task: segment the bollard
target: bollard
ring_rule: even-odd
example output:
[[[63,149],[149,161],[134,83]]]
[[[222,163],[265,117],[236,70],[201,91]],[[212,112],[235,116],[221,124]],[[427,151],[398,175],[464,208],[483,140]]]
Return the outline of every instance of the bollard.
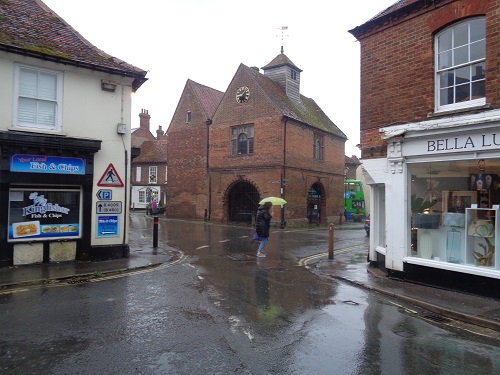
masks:
[[[154,216],[153,236],[153,248],[159,247],[158,246],[158,216]]]
[[[333,259],[334,257],[334,224],[330,224],[329,227],[329,242],[328,255],[328,259]]]

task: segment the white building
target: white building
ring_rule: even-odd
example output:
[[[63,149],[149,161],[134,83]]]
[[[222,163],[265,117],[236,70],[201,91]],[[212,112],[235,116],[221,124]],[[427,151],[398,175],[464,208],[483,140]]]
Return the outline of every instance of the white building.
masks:
[[[128,223],[127,219],[130,154],[131,93],[135,91],[147,80],[145,71],[106,54],[92,45],[40,1],[26,0],[21,2],[0,2],[0,12],[3,16],[0,25],[0,145],[1,152],[0,193],[0,224],[0,266],[80,259],[104,259],[128,256]]]

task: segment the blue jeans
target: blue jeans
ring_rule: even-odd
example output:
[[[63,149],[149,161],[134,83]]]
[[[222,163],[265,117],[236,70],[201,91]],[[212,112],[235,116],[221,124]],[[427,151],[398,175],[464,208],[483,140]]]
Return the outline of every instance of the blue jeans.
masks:
[[[262,238],[262,239],[259,246],[258,251],[258,252],[262,252],[263,249],[269,240],[269,238]]]

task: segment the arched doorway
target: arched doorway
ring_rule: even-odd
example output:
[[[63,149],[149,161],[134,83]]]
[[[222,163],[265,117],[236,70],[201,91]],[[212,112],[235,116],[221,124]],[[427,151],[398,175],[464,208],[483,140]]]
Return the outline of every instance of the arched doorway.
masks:
[[[256,188],[251,183],[244,181],[237,182],[230,187],[227,197],[228,201],[228,217],[230,222],[252,223],[252,219],[256,214],[258,208],[259,194]]]
[[[321,212],[325,204],[324,199],[322,201],[323,190],[324,192],[323,186],[319,183],[315,183],[308,192],[307,199],[307,218],[310,224],[318,224],[321,222],[322,218]]]

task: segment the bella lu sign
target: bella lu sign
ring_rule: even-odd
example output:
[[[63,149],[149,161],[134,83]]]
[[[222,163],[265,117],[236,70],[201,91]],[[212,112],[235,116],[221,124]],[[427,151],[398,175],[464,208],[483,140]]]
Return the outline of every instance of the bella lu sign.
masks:
[[[467,151],[483,151],[495,149],[500,149],[500,134],[492,133],[484,133],[482,134],[478,134],[462,135],[454,137],[447,137],[423,140],[417,140],[414,142],[405,142],[403,150],[405,156],[435,153],[466,152]]]

